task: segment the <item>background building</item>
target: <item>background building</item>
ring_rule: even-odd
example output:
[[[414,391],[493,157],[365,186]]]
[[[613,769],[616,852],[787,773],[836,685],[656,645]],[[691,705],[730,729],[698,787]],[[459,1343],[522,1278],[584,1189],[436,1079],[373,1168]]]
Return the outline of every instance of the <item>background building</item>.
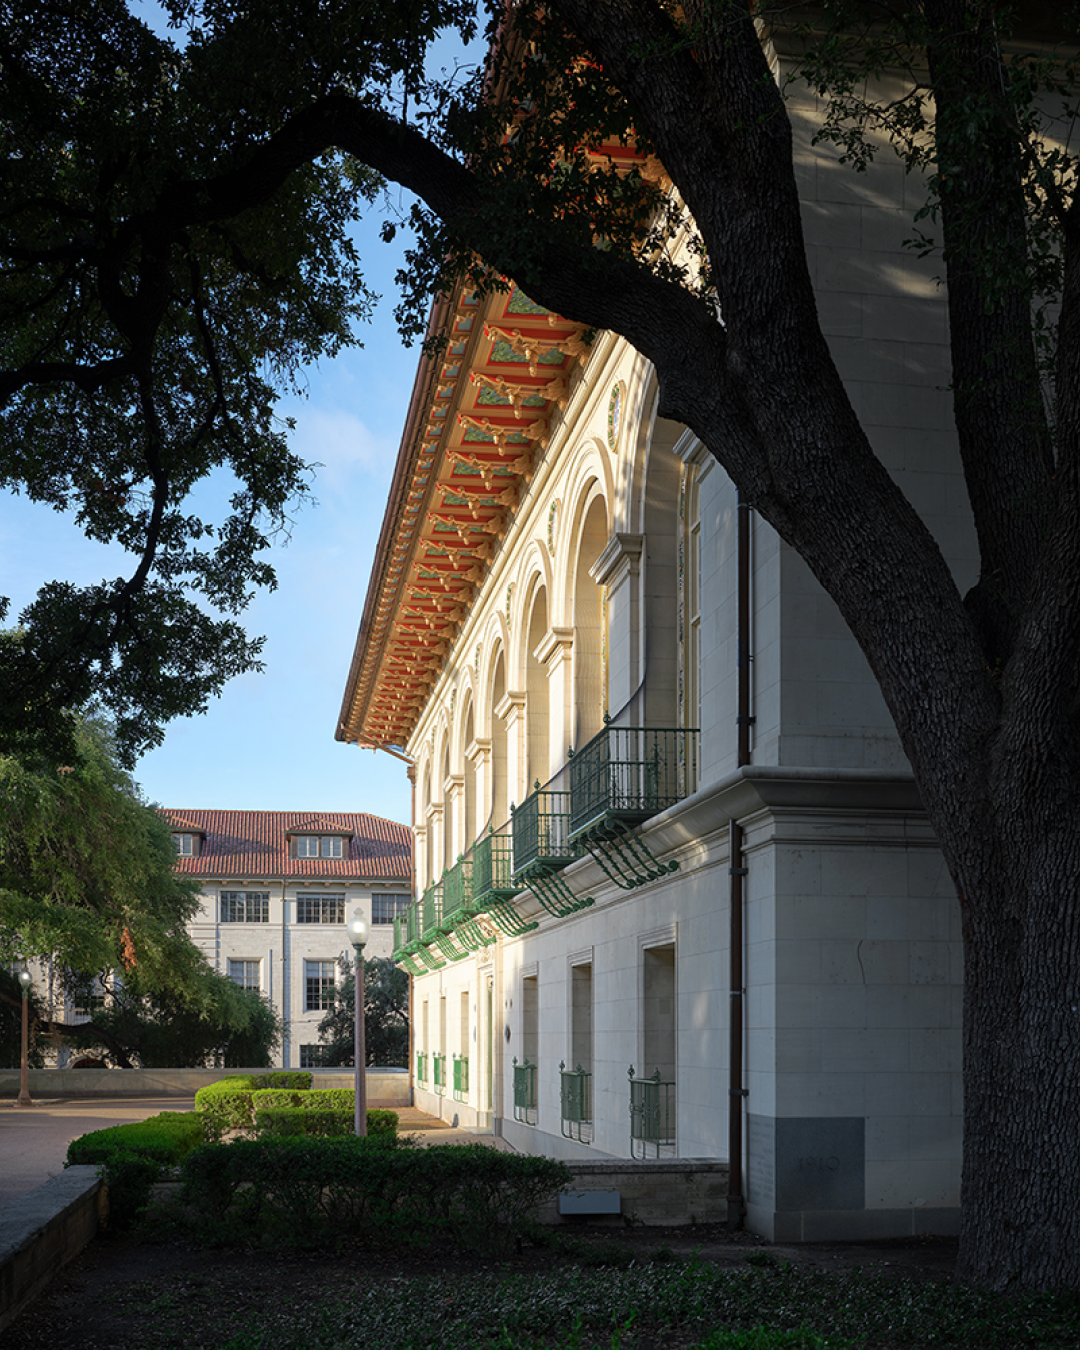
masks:
[[[365,955],[387,957],[392,951],[393,918],[410,902],[412,886],[411,839],[408,827],[368,814],[193,810],[162,810],[174,830],[178,872],[198,878],[202,888],[202,910],[188,930],[214,969],[266,995],[285,1020],[285,1037],[280,1063],[284,1067],[309,1067],[319,1063],[318,1025],[332,999],[339,955],[350,951],[344,924],[357,907],[372,925]]]

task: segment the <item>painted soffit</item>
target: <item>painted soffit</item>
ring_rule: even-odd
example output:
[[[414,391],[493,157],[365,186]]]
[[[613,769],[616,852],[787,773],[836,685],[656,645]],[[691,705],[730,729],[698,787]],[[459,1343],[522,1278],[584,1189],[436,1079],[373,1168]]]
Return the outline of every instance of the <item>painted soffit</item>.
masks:
[[[438,358],[421,358],[336,734],[337,739],[375,748],[400,748],[406,744],[511,522],[514,513],[550,441],[554,425],[568,402],[571,377],[590,354],[583,328],[544,309],[515,288],[481,299],[463,288],[434,304],[428,334],[442,334],[447,344]]]

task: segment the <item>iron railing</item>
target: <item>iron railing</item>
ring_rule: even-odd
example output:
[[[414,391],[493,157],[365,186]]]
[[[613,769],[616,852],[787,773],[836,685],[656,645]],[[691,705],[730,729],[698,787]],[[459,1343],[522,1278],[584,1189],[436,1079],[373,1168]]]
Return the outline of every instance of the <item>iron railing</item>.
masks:
[[[628,823],[648,819],[693,793],[697,789],[699,731],[688,729],[619,727],[608,725],[569,760],[570,790],[570,837],[574,837],[612,815]]]
[[[537,1122],[537,1066],[526,1058],[522,1064],[518,1064],[515,1055],[513,1066],[514,1119],[520,1123],[534,1126]]]
[[[561,1130],[564,1137],[586,1143],[592,1142],[591,1073],[584,1071],[580,1064],[573,1070],[567,1070],[561,1061],[560,1069]]]
[[[629,1069],[630,1086],[630,1132],[632,1157],[647,1157],[651,1149],[658,1158],[663,1150],[671,1154],[676,1147],[675,1082],[662,1080],[659,1068],[650,1078],[636,1079],[633,1067]]]
[[[497,832],[490,832],[476,841],[472,850],[472,889],[474,906],[479,910],[494,902],[512,896],[521,890],[522,886],[514,880],[513,868],[512,836],[509,828],[504,827]]]
[[[541,790],[537,789],[512,813],[513,854],[513,873],[516,878],[539,866],[557,871],[581,855],[581,850],[570,841],[571,792]]]
[[[432,1056],[433,1066],[433,1080],[432,1084],[434,1092],[441,1096],[445,1094],[447,1084],[446,1077],[446,1057],[445,1053],[434,1052]]]
[[[433,883],[425,890],[421,902],[421,927],[420,938],[424,941],[429,941],[437,936],[441,929],[442,923],[443,890],[442,882]]]
[[[416,1056],[416,1079],[419,1084],[426,1084],[428,1080],[428,1053],[425,1051],[417,1051]]]
[[[454,1055],[452,1064],[453,1084],[452,1091],[454,1101],[464,1102],[469,1092],[469,1060],[467,1056]]]
[[[457,922],[472,915],[473,880],[473,862],[471,858],[459,857],[458,862],[444,874],[442,881],[442,912],[441,925],[445,931],[449,931]]]

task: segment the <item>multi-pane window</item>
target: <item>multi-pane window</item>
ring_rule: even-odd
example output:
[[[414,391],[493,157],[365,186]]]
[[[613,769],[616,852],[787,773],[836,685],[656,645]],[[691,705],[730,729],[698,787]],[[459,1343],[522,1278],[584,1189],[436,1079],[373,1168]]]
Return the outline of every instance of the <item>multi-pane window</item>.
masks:
[[[295,857],[300,858],[320,858],[339,859],[344,856],[343,850],[344,840],[337,836],[297,836],[295,842]]]
[[[297,923],[344,924],[345,895],[297,895]]]
[[[177,854],[182,857],[194,857],[196,852],[195,845],[195,835],[188,833],[175,833],[172,835]]]
[[[299,1048],[300,1060],[300,1068],[314,1068],[323,1067],[326,1062],[326,1058],[329,1047],[321,1044],[301,1044]]]
[[[228,964],[228,977],[244,988],[258,990],[260,986],[260,962],[256,960],[241,959],[237,960],[229,959]]]
[[[269,923],[269,891],[221,891],[221,923]]]
[[[335,964],[333,960],[305,961],[305,1010],[310,1011],[321,1011],[329,1009],[333,1002],[335,979]]]
[[[393,922],[394,918],[406,910],[411,902],[411,895],[387,893],[372,895],[372,924],[389,924]]]

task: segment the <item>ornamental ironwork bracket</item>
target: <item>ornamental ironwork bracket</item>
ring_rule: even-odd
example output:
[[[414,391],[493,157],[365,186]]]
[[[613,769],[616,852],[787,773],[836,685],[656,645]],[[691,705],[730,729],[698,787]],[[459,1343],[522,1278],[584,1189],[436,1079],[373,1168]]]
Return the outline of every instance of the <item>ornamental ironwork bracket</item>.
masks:
[[[491,920],[500,931],[507,936],[520,936],[539,927],[537,920],[527,924],[507,900],[498,900],[489,905],[484,913],[485,917]]]
[[[431,971],[442,969],[447,963],[443,960],[439,959],[429,946],[421,944],[416,954],[420,957],[426,967]]]
[[[394,957],[395,964],[404,968],[409,975],[416,977],[426,973],[423,966],[416,963],[412,955],[404,953],[400,953]]]
[[[474,952],[491,945],[497,941],[497,934],[489,933],[474,917],[461,921],[455,930],[455,935],[461,945],[465,947],[470,952]]]
[[[580,840],[611,881],[624,890],[632,890],[657,880],[679,869],[679,863],[674,860],[663,864],[654,856],[640,837],[634,834],[628,826],[616,817],[609,817],[580,835]]]
[[[522,878],[533,892],[545,910],[555,918],[565,918],[592,905],[594,901],[592,897],[576,897],[558,872],[542,865],[535,865],[522,874]]]
[[[435,938],[435,942],[441,952],[451,961],[456,961],[464,959],[469,955],[469,949],[462,951],[458,950],[449,934],[445,933],[438,933]]]

